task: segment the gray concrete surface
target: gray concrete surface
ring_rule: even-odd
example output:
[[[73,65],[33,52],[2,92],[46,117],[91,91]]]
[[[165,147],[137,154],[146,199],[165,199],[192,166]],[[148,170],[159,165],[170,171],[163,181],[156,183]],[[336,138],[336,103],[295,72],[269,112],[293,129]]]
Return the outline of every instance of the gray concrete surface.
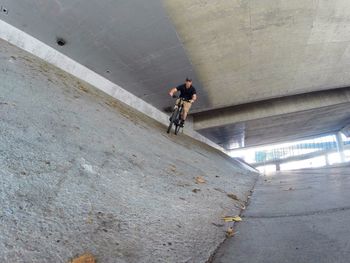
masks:
[[[235,229],[238,233],[232,238],[226,241],[223,246],[219,249],[213,262],[218,263],[247,262],[252,263],[256,262],[263,263],[308,263],[312,262],[329,263],[344,263],[349,262],[350,254],[350,231],[348,226],[350,221],[350,194],[348,190],[350,186],[350,164],[344,166],[316,169],[309,169],[294,171],[284,171],[268,177],[260,177],[255,188],[250,204],[243,216],[243,222],[239,223]]]
[[[308,94],[311,98],[315,92],[350,86],[350,76],[348,72],[350,61],[350,36],[349,32],[350,6],[347,0],[310,0],[300,1],[272,0],[222,1],[176,0],[122,1],[100,0],[98,6],[95,1],[85,0],[68,1],[64,0],[25,0],[21,1],[3,0],[0,4],[9,10],[0,14],[0,19],[5,21],[47,44],[153,105],[162,111],[172,102],[171,98],[162,97],[168,89],[182,81],[186,75],[193,75],[200,99],[193,105],[192,112],[200,112],[217,117],[223,107],[244,105],[248,113],[253,115],[257,112],[264,112],[264,108],[258,107],[254,103],[272,99],[278,99],[271,104],[276,111],[265,111],[266,118],[272,117],[266,122],[260,114],[257,121],[247,120],[241,115],[234,115],[239,118],[229,118],[224,122],[219,123],[221,132],[216,128],[202,133],[228,145],[246,138],[248,146],[252,141],[259,141],[261,133],[253,133],[259,126],[267,134],[273,134],[281,127],[281,137],[269,136],[267,143],[276,138],[280,141],[317,135],[318,129],[305,131],[299,130],[299,126],[294,124],[293,120],[301,116],[297,114],[285,116],[286,112],[295,112],[304,109],[289,96]],[[311,100],[306,102],[306,106],[313,108],[302,113],[305,117],[298,124],[314,119],[314,112],[319,110]],[[56,37],[64,37],[68,43],[62,47],[56,46]],[[276,108],[279,97],[287,99],[289,103]],[[329,105],[323,100],[316,104]],[[342,112],[341,108],[336,112],[336,116]],[[269,131],[271,121],[274,129]],[[236,135],[243,130],[244,134]],[[280,119],[285,120],[281,125]]]
[[[162,5],[161,0],[150,0],[146,2],[137,0],[121,1],[100,0],[97,5],[95,0],[77,0],[73,2],[68,0],[49,0],[45,2],[26,0],[22,1],[2,0],[0,4],[8,9],[8,14],[0,13],[0,18],[63,53],[79,63],[94,71],[120,86],[125,87],[130,92],[162,110],[172,99],[162,97],[167,90],[185,79],[186,75],[192,75],[201,94],[201,99],[193,108],[201,107],[207,104],[206,93],[202,88],[193,71],[192,66],[174,27]],[[62,37],[68,43],[60,48],[56,43],[56,37]]]
[[[186,49],[199,78],[208,94],[211,109],[310,92],[348,86],[350,79],[347,70],[349,64],[350,38],[349,27],[347,22],[350,16],[350,3],[345,0],[337,0],[333,1],[321,0],[290,1],[282,0],[255,0],[241,1],[237,0],[213,1],[164,0],[165,5],[179,35]]]
[[[340,89],[320,92],[316,94],[298,95],[283,99],[279,99],[256,103],[243,105],[226,109],[218,110],[207,113],[202,113],[194,115],[195,125],[195,129],[209,139],[229,150],[233,142],[238,142],[244,139],[244,146],[248,147],[260,145],[264,145],[296,140],[309,137],[315,137],[319,135],[328,134],[337,132],[350,122],[350,103],[349,88]]]
[[[128,262],[205,262],[226,235],[221,219],[223,215],[239,213],[240,203],[246,200],[257,176],[245,166],[210,147],[183,135],[177,136],[166,134],[165,127],[105,95],[87,84],[33,56],[5,42],[0,41],[0,208],[0,262],[12,263],[23,262],[68,262],[72,257],[88,251],[94,254],[99,262]],[[204,177],[205,183],[196,183],[196,176]],[[229,197],[230,192],[243,201],[236,201]]]
[[[72,59],[55,49],[47,45],[43,42],[33,37],[21,30],[1,20],[0,21],[0,38],[34,55],[82,80],[86,82],[105,93],[129,106],[135,110],[139,111],[161,123],[167,125],[169,121],[168,113],[163,112],[140,98],[131,93],[122,87],[112,82],[83,65]],[[187,135],[222,151],[225,151],[221,147],[209,140],[205,137],[193,130],[192,118],[190,116],[187,120],[186,128],[182,131]],[[165,101],[169,101],[169,96],[166,95],[168,90],[163,91],[163,89],[158,91],[160,95],[161,93]],[[172,105],[175,101],[171,101],[168,105]]]

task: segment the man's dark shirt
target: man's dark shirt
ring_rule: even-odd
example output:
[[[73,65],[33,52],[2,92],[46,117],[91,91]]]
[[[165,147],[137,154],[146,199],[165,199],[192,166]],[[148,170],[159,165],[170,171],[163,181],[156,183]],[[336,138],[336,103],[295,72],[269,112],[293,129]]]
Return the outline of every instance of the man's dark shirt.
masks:
[[[190,88],[186,88],[186,84],[181,84],[183,85],[179,85],[176,89],[178,90],[176,91],[180,91],[180,97],[185,99],[186,100],[191,100],[193,95],[196,94],[196,90],[192,85]]]

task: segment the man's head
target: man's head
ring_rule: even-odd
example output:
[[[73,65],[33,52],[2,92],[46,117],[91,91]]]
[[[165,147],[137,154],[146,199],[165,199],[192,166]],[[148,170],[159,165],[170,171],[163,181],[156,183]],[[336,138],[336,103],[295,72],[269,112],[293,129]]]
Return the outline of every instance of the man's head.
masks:
[[[186,88],[190,88],[192,85],[192,79],[188,77],[186,79],[185,85],[186,83]]]

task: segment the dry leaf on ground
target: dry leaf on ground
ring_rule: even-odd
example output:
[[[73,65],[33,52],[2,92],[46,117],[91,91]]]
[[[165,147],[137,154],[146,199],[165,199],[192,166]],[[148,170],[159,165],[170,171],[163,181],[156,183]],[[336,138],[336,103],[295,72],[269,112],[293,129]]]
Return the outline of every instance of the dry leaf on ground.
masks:
[[[169,168],[172,172],[176,172],[176,166],[172,164],[171,164]]]
[[[234,206],[237,208],[244,210],[246,209],[245,205],[242,204],[240,205],[235,204]]]
[[[72,260],[71,263],[96,263],[95,257],[90,253],[86,253]]]
[[[206,183],[206,180],[201,176],[197,176],[195,179],[197,184],[202,183]]]
[[[226,195],[228,196],[228,197],[234,200],[241,201],[237,196],[237,195],[230,193]]]
[[[223,217],[223,220],[226,222],[237,222],[242,221],[241,217],[237,216],[225,216],[227,217]]]
[[[234,236],[235,233],[234,232],[233,227],[229,227],[227,231],[226,230],[226,235],[227,237],[231,237]]]

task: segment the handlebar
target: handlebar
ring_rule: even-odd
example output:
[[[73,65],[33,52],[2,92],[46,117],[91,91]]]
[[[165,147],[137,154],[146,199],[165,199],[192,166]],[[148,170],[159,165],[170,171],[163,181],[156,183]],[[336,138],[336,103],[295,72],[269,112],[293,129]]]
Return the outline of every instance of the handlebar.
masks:
[[[188,100],[180,97],[181,96],[173,95],[172,98],[176,99],[180,99],[184,101],[190,102],[192,100]]]

